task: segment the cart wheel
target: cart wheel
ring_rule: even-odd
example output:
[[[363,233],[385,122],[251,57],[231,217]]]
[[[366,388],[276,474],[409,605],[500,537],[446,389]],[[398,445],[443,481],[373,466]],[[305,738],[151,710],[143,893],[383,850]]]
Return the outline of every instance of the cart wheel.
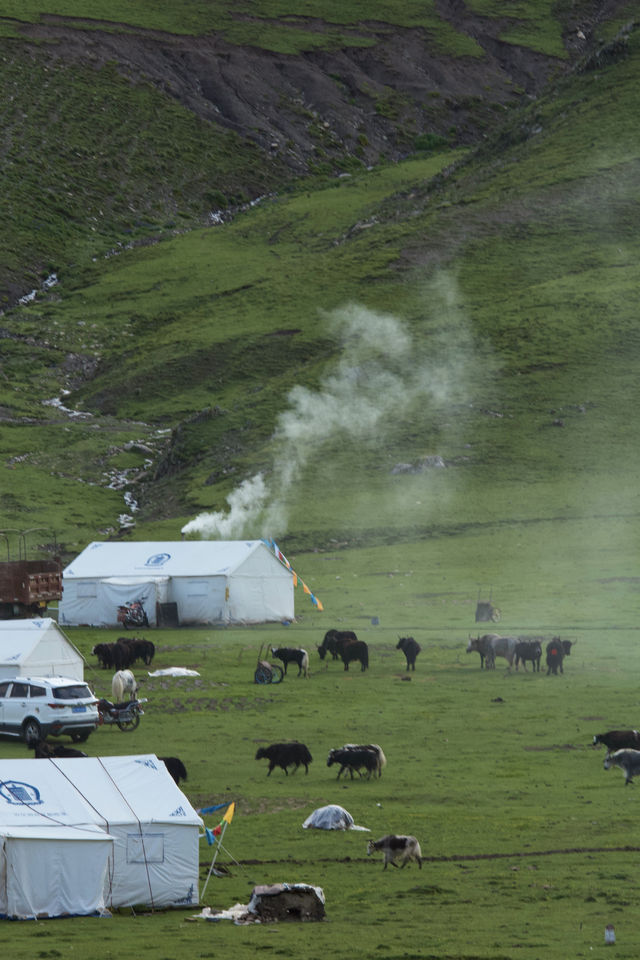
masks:
[[[283,680],[284,672],[282,668],[276,665],[271,666],[272,675],[271,679],[271,683],[279,683]]]
[[[271,682],[271,671],[263,667],[258,667],[255,673],[254,678],[254,682],[257,684],[267,684]]]
[[[494,608],[492,609],[491,618],[492,622],[496,623],[500,621],[501,617],[501,612],[498,608]]]
[[[131,732],[138,727],[140,722],[140,718],[139,714],[135,714],[131,720],[125,721],[120,720],[116,721],[117,725],[121,731],[127,732]]]

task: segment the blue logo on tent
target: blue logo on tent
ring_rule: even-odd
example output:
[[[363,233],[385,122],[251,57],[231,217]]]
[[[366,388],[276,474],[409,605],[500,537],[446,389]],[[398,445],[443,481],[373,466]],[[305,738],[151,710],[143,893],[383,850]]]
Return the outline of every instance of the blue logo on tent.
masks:
[[[158,770],[157,765],[150,759],[142,760],[136,759],[134,762],[154,770]]]
[[[144,566],[149,567],[157,568],[163,566],[172,556],[168,553],[158,553],[150,556],[145,562]]]
[[[0,783],[0,794],[8,803],[16,805],[25,805],[34,806],[42,803],[39,790],[35,787],[26,783],[17,781],[5,781]]]

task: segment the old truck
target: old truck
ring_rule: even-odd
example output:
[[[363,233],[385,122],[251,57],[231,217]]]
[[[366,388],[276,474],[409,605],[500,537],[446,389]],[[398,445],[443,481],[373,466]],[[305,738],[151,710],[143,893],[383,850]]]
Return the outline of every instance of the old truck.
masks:
[[[22,559],[13,561],[0,562],[0,619],[26,618],[46,615],[49,602],[58,601],[62,598],[62,568],[59,559],[38,559],[31,560]]]

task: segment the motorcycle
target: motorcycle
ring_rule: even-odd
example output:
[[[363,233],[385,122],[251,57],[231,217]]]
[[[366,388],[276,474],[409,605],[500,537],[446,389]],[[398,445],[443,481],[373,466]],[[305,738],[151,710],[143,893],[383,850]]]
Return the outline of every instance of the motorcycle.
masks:
[[[148,627],[149,623],[147,615],[144,609],[143,602],[147,597],[141,597],[118,607],[117,622],[122,623],[125,628]]]
[[[99,716],[98,726],[116,724],[121,731],[131,732],[139,726],[140,717],[145,715],[141,705],[147,702],[146,698],[138,699],[115,704],[105,699],[100,699],[96,704]]]

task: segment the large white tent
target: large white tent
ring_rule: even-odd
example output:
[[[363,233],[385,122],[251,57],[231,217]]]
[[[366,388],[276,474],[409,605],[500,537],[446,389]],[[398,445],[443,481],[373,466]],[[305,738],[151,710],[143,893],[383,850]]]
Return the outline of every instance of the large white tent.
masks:
[[[29,917],[95,913],[111,908],[140,904],[161,907],[198,904],[198,840],[202,821],[155,755],[50,760],[0,759],[0,915],[7,917]]]
[[[160,542],[92,542],[63,572],[63,598],[59,605],[59,623],[71,625],[118,626],[118,608],[136,600],[141,600],[150,625],[162,624],[168,610],[174,622],[186,625],[244,623],[291,620],[294,616],[294,595],[293,574],[263,541],[185,541]]]
[[[62,676],[79,680],[84,679],[84,662],[82,656],[55,621],[50,618],[0,620],[0,679],[16,676]]]

